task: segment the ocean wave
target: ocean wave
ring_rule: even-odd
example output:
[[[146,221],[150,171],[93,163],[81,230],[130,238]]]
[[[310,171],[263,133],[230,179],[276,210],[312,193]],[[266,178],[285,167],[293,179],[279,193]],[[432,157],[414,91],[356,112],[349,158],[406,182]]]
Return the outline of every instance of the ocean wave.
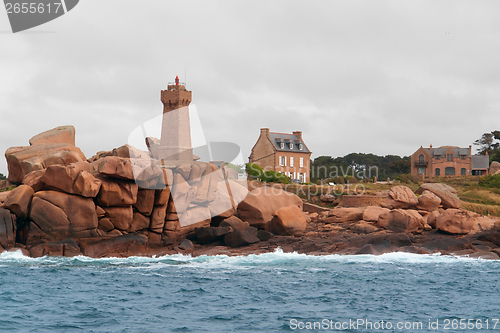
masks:
[[[104,258],[92,258],[84,256],[68,257],[61,257],[47,256],[36,258],[24,256],[21,251],[6,251],[0,254],[0,267],[13,264],[30,265],[55,265],[74,266],[103,265],[141,267],[151,265],[205,267],[228,267],[251,268],[256,266],[267,267],[285,266],[300,263],[316,263],[361,264],[365,263],[369,264],[398,263],[421,264],[468,262],[485,262],[486,260],[468,257],[436,254],[425,255],[400,252],[395,252],[378,255],[343,255],[335,254],[322,256],[285,252],[279,247],[272,252],[263,254],[255,254],[244,256],[235,256],[219,255],[211,256],[203,255],[194,257],[190,255],[179,254],[156,257],[138,257],[118,258],[114,257]],[[496,263],[500,261],[487,261]]]

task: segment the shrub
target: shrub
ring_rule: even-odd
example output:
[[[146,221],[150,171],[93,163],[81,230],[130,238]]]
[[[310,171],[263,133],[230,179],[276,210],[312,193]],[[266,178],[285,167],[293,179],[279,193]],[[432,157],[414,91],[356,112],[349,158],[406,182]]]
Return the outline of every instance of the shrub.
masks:
[[[357,178],[351,176],[347,176],[345,177],[347,182],[347,183],[352,184],[356,183],[358,182]]]
[[[335,184],[345,184],[345,181],[343,177],[341,176],[336,176],[338,177],[331,178]]]
[[[493,188],[500,188],[500,174],[495,174],[497,175],[492,175],[484,176],[479,179],[479,185],[480,187]]]
[[[253,177],[254,178],[260,178],[261,175],[263,171],[263,168],[258,165],[254,163],[247,163],[246,166],[246,170],[249,176]]]
[[[273,171],[265,171],[264,173],[263,171],[259,178],[263,181],[268,182],[272,182],[289,184],[291,183],[290,178],[286,176],[286,175],[279,172]]]
[[[0,174],[0,180],[4,180],[8,177],[4,176],[1,172]]]

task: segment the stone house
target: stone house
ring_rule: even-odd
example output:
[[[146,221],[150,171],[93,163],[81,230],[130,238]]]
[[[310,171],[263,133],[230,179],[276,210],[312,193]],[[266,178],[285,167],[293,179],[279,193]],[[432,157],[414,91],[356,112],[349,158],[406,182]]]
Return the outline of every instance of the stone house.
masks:
[[[270,132],[268,128],[261,128],[260,135],[256,143],[252,149],[249,159],[249,163],[255,163],[262,167],[266,171],[271,170],[283,173],[292,179],[296,179],[303,183],[310,181],[310,157],[312,153],[303,141],[301,131],[296,131],[292,133],[284,133]]]
[[[471,151],[473,147],[463,148],[452,146],[444,146],[437,148],[433,148],[431,144],[429,148],[425,148],[421,147],[411,155],[411,175],[431,177],[448,176],[483,175],[487,175],[489,167],[489,155],[472,155]]]

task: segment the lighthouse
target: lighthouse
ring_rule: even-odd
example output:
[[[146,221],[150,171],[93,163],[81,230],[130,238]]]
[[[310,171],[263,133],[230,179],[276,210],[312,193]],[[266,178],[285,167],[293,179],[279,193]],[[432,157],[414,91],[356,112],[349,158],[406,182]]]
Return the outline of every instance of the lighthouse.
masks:
[[[193,151],[191,139],[190,121],[189,114],[189,108],[192,98],[192,92],[187,90],[184,85],[179,82],[179,77],[176,76],[174,84],[169,84],[166,90],[161,90],[161,101],[163,104],[163,114],[161,136],[158,154],[158,158],[162,160],[176,162],[189,163],[193,163]]]

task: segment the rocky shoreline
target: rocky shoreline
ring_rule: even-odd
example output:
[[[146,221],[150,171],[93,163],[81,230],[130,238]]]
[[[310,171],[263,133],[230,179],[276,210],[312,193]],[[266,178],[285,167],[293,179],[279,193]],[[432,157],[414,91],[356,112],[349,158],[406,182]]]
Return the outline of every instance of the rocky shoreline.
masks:
[[[99,152],[88,160],[74,144],[75,132],[73,126],[64,126],[40,134],[30,139],[30,146],[9,148],[5,154],[9,169],[9,184],[16,188],[0,193],[0,252],[19,249],[31,257],[83,255],[93,257],[161,256],[166,254],[215,255],[245,255],[272,252],[279,247],[284,251],[317,255],[340,254],[380,254],[397,251],[422,254],[439,253],[500,260],[500,225],[497,219],[461,209],[461,202],[453,188],[443,184],[424,184],[414,193],[409,187],[397,186],[368,197],[346,197],[335,209],[315,206],[280,188],[255,182],[239,181],[229,168],[212,162],[166,163],[152,159],[151,154],[126,145],[107,152]]]

